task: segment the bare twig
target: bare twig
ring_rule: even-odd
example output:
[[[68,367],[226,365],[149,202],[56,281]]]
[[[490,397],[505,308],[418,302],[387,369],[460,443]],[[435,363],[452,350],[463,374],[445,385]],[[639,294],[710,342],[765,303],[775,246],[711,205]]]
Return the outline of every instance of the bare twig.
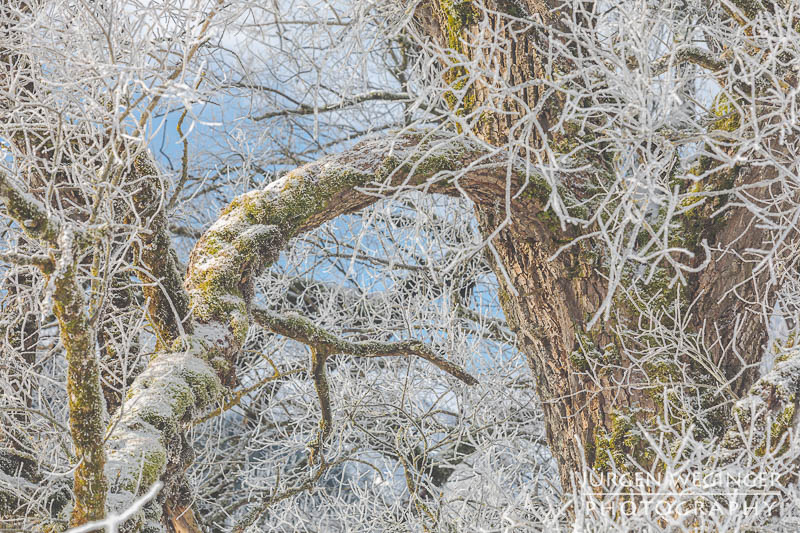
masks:
[[[281,116],[300,115],[308,115],[339,110],[368,101],[407,101],[412,97],[406,93],[397,93],[386,91],[371,91],[371,92],[355,95],[344,99],[336,103],[319,106],[313,106],[305,104],[300,104],[297,108],[270,112],[254,117],[253,120],[260,121]]]

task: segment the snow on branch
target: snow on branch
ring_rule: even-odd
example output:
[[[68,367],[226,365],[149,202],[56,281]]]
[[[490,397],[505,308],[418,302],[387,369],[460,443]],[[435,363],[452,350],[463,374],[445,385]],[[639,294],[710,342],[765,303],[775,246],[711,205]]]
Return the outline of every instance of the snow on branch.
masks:
[[[160,479],[169,485],[165,472],[172,471],[188,452],[183,429],[199,418],[236,383],[235,364],[251,323],[251,302],[256,276],[273,263],[292,238],[340,215],[353,212],[377,201],[382,195],[361,193],[359,189],[373,183],[390,190],[394,187],[424,184],[428,190],[454,194],[454,187],[437,177],[482,160],[484,153],[468,142],[418,133],[405,137],[368,140],[345,152],[296,169],[261,190],[252,191],[234,200],[197,244],[191,254],[185,286],[193,309],[194,328],[154,357],[146,370],[135,379],[107,438],[108,459],[105,472],[111,489],[109,506],[113,512],[127,508],[142,491]],[[416,341],[393,344],[347,343],[335,338],[319,337],[323,348],[348,350],[365,357],[417,355],[466,382],[475,383],[474,378]],[[318,391],[325,395],[324,359],[328,354],[321,354],[312,370]],[[160,508],[136,515],[136,522],[161,520]],[[474,173],[481,176],[494,175],[489,165],[482,165]]]
[[[0,170],[0,200],[5,204],[8,215],[22,226],[25,232],[31,237],[39,241],[50,244],[56,244],[60,231],[60,224],[55,218],[48,214],[46,207],[39,201],[27,193],[5,173]]]
[[[313,106],[305,104],[301,104],[296,109],[275,111],[266,113],[253,118],[254,122],[277,117],[296,115],[308,115],[328,112],[342,109],[356,105],[364,102],[373,101],[411,101],[411,95],[404,93],[398,93],[387,91],[371,91],[366,93],[355,95],[344,99],[336,103],[320,106]]]
[[[154,499],[163,485],[161,482],[157,482],[143,495],[134,501],[128,509],[119,514],[112,513],[102,520],[90,522],[78,527],[70,529],[64,533],[83,533],[94,532],[101,528],[110,533],[116,533],[120,525],[124,523],[136,513],[140,511],[147,503]]]
[[[317,326],[308,319],[297,314],[282,315],[263,309],[253,309],[253,317],[258,324],[274,332],[312,347],[329,355],[347,354],[359,357],[406,357],[415,356],[423,359],[469,385],[478,384],[477,380],[459,366],[435,354],[432,348],[420,341],[412,340],[393,342],[366,341],[352,342],[337,336]]]
[[[348,354],[359,357],[420,357],[469,385],[476,385],[478,381],[458,365],[440,357],[427,345],[419,341],[411,340],[395,342],[364,341],[358,342],[350,342],[319,327],[306,318],[296,314],[282,315],[263,309],[252,309],[253,317],[258,324],[274,332],[307,345],[311,348],[311,371],[318,397],[322,416],[316,438],[309,445],[311,452],[310,463],[324,462],[322,448],[332,429],[333,421],[329,389],[325,364],[329,356],[339,354]]]

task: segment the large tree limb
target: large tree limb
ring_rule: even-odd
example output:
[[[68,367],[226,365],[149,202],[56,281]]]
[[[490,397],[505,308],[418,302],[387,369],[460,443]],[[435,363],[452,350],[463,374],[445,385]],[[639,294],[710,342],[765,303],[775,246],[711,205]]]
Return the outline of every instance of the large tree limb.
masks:
[[[275,259],[291,238],[338,216],[365,207],[380,197],[360,192],[359,188],[374,182],[397,186],[405,183],[422,184],[439,172],[466,168],[484,155],[481,150],[467,143],[419,134],[399,139],[378,139],[363,142],[349,151],[299,168],[261,190],[248,193],[234,200],[221,217],[198,242],[191,256],[186,286],[194,312],[195,322],[194,333],[176,341],[170,351],[158,353],[149,366],[132,384],[128,397],[109,432],[106,473],[113,492],[108,505],[117,512],[122,510],[160,478],[166,482],[162,497],[170,498],[170,484],[191,460],[183,440],[182,426],[199,416],[219,398],[224,388],[235,383],[234,364],[250,325],[250,305],[254,278]],[[467,179],[498,180],[494,170],[485,165],[467,174]],[[429,190],[455,192],[454,188],[442,182],[428,183]],[[147,521],[161,521],[160,508],[148,510]],[[140,516],[129,527],[135,528],[146,517]]]

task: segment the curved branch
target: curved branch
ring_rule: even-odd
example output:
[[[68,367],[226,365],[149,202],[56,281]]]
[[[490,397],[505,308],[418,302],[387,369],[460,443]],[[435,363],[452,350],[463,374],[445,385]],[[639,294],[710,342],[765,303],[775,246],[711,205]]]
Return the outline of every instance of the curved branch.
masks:
[[[321,417],[315,438],[308,444],[309,452],[309,465],[324,465],[325,461],[323,453],[323,447],[332,430],[333,424],[333,418],[330,397],[330,388],[328,382],[325,362],[330,353],[311,344],[310,348],[311,364],[311,373],[319,402]]]
[[[142,154],[135,160],[132,171],[140,178],[139,186],[132,196],[136,211],[132,216],[136,217],[139,226],[146,228],[138,233],[139,242],[136,247],[136,260],[157,283],[143,283],[142,291],[148,302],[148,310],[151,322],[157,334],[161,346],[168,346],[182,335],[192,333],[192,323],[188,319],[190,314],[189,299],[183,287],[183,276],[176,253],[173,249],[163,196],[160,184],[156,177],[158,173],[154,163],[147,154]]]
[[[673,55],[667,55],[656,60],[651,66],[652,74],[657,76],[667,71],[671,65],[686,62],[694,64],[712,72],[722,71],[727,66],[726,62],[712,54],[709,50],[693,46],[683,48],[679,50]]]
[[[368,341],[352,342],[337,336],[318,326],[306,318],[296,314],[282,315],[263,309],[252,309],[253,319],[260,325],[274,332],[307,345],[330,355],[347,354],[359,357],[403,357],[416,356],[428,361],[437,367],[469,385],[476,385],[478,381],[459,366],[436,355],[430,347],[420,341],[412,340],[393,342]]]
[[[429,191],[457,194],[456,187],[444,181],[428,181],[440,172],[464,169],[486,157],[482,150],[464,141],[416,134],[400,138],[375,139],[363,142],[348,151],[299,168],[261,190],[253,191],[234,200],[196,245],[191,255],[185,285],[195,317],[193,334],[178,339],[169,351],[157,353],[145,371],[136,378],[107,438],[106,474],[113,496],[109,500],[110,511],[120,511],[160,479],[165,483],[165,493],[190,461],[186,455],[183,427],[202,415],[235,381],[235,362],[249,329],[254,278],[273,262],[292,238],[340,215],[356,211],[380,199],[380,195],[363,193],[360,188],[374,183],[395,187],[410,184],[424,184]],[[463,187],[472,178],[505,184],[505,169],[497,172],[487,164],[466,173],[459,185]],[[160,520],[157,509],[147,513],[150,520]],[[418,346],[406,346],[422,354],[426,351]],[[434,354],[419,355],[434,363]],[[378,351],[360,348],[367,356]],[[136,518],[138,524],[145,518],[141,512]]]
[[[365,341],[359,342],[352,342],[337,336],[318,326],[306,318],[296,314],[282,315],[262,309],[252,309],[253,318],[260,325],[274,332],[307,345],[311,350],[311,371],[320,404],[321,418],[317,435],[309,445],[311,451],[309,463],[324,463],[323,446],[332,430],[333,422],[329,388],[325,364],[328,357],[337,354],[348,354],[366,358],[391,356],[404,357],[417,356],[426,360],[469,385],[478,384],[477,380],[459,366],[436,355],[430,347],[421,342],[413,340],[394,342]]]

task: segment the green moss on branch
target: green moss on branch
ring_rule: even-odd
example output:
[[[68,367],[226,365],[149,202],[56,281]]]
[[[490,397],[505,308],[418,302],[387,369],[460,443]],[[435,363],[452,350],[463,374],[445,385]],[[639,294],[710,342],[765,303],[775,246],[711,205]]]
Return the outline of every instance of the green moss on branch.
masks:
[[[73,489],[75,500],[70,521],[71,526],[78,526],[88,522],[105,518],[107,486],[104,470],[105,463],[103,410],[104,402],[100,385],[100,371],[94,330],[86,314],[82,289],[77,281],[75,264],[67,264],[54,274],[53,312],[58,319],[61,339],[65,349],[68,366],[67,373],[67,388],[70,417],[70,432],[79,464],[75,468]],[[69,246],[64,246],[64,253],[68,253]]]

